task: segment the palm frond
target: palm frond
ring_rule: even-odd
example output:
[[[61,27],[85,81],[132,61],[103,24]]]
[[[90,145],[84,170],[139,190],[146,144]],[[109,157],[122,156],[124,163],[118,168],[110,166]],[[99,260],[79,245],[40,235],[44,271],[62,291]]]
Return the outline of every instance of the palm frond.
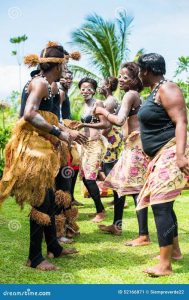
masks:
[[[120,11],[117,18],[116,19],[117,26],[119,34],[119,55],[120,63],[127,58],[127,55],[129,51],[128,44],[128,39],[131,32],[131,25],[134,19],[134,17],[132,16],[127,15],[127,14],[126,10],[121,10],[123,11]]]
[[[96,79],[98,82],[101,78],[100,77],[91,71],[90,71],[87,69],[78,65],[70,65],[69,67],[72,72],[73,72],[75,78],[76,77],[90,77]]]
[[[121,12],[116,20],[110,20],[106,21],[100,16],[96,14],[92,14],[86,17],[84,24],[82,24],[80,28],[71,33],[72,40],[71,44],[78,47],[83,54],[85,54],[89,61],[89,66],[91,66],[100,74],[104,77],[111,76],[117,76],[120,65],[123,59],[126,55],[128,51],[127,42],[127,38],[129,34],[129,28],[133,18],[126,15],[126,12]]]
[[[145,50],[146,49],[142,48],[140,49],[139,49],[134,57],[133,61],[136,62],[137,62],[140,56],[144,54],[145,54]]]

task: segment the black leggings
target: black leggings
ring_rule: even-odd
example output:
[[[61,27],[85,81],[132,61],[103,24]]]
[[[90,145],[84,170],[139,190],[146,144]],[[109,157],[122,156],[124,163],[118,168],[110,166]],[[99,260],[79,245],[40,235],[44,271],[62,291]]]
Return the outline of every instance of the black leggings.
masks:
[[[31,267],[35,268],[35,267],[41,263],[44,259],[42,255],[42,245],[43,235],[44,233],[46,243],[47,245],[47,251],[53,253],[54,257],[58,257],[61,253],[63,248],[58,243],[56,235],[55,218],[56,209],[54,193],[52,189],[49,189],[46,194],[45,199],[43,203],[40,207],[35,207],[38,211],[49,215],[51,219],[51,224],[47,226],[41,225],[40,225],[34,220],[30,218],[30,241],[29,258],[31,262]]]
[[[122,223],[123,213],[125,201],[125,196],[118,197],[118,195],[116,191],[112,191],[114,192],[114,219],[113,223],[121,228],[122,227]],[[145,208],[141,210],[136,212],[137,216],[139,231],[139,236],[143,235],[147,235],[149,234],[148,229],[148,210],[149,209]],[[115,161],[111,163],[103,163],[103,170],[106,176],[107,176],[112,169],[116,163],[118,161]],[[135,208],[137,205],[137,200],[138,194],[135,194],[131,196],[134,198]]]
[[[116,191],[114,190],[113,189],[114,201],[114,219],[113,224],[121,228],[122,227],[122,223],[123,213],[125,202],[125,196],[119,197]],[[113,168],[117,161],[112,161],[114,162],[107,163],[103,163],[103,168],[102,168],[105,175],[107,177],[110,172]]]
[[[63,169],[62,167],[59,171],[59,172],[55,180],[56,190],[68,191],[69,193],[71,190],[71,177],[68,177],[68,178],[64,176],[63,175]]]
[[[78,174],[79,171],[77,170],[73,170],[72,175],[71,173],[70,177],[66,178],[62,174],[62,169],[64,168],[61,168],[55,180],[56,186],[56,190],[69,191],[71,195],[72,199],[73,202],[74,200],[74,190]]]
[[[87,189],[89,193],[89,194],[93,200],[94,201],[97,213],[101,213],[104,209],[104,207],[101,201],[100,194],[100,192],[97,184],[95,180],[88,180],[84,178],[83,177],[83,182]]]
[[[71,191],[72,201],[74,201],[75,200],[74,195],[75,184],[76,184],[78,174],[79,170],[74,170],[73,177],[72,175],[71,182],[71,188],[70,193]]]
[[[121,228],[122,227],[123,209],[124,211],[125,198],[124,196],[120,197],[117,196],[117,197],[114,202],[114,219],[113,223]],[[148,210],[149,209],[145,208],[141,210],[136,212],[139,230],[139,236],[146,235],[148,235],[149,234],[148,229]],[[137,200],[138,194],[133,194],[132,196],[134,200],[135,206],[136,208],[137,204]]]
[[[168,246],[173,244],[173,239],[178,236],[178,229],[177,218],[173,208],[174,201],[170,202],[152,205],[152,208],[155,220],[158,238],[159,246],[162,247]]]

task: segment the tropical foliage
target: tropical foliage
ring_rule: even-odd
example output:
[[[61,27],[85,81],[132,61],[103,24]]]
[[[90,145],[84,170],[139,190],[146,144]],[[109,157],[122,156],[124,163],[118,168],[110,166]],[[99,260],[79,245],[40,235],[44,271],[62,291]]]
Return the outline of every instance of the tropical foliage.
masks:
[[[189,70],[189,56],[182,56],[178,58],[177,67],[175,74],[176,77],[178,75],[185,71],[186,72],[188,72]]]
[[[1,177],[3,172],[4,164],[4,152],[5,146],[7,143],[10,137],[10,129],[6,128],[5,129],[1,128],[0,129],[0,179]]]
[[[127,58],[129,53],[128,44],[128,38],[130,34],[131,25],[134,17],[127,15],[125,10],[119,12],[115,20],[106,20],[97,14],[93,14],[88,16],[85,21],[80,28],[71,33],[72,41],[71,43],[79,48],[89,61],[89,67],[92,67],[95,73],[91,72],[91,68],[85,69],[79,66],[72,66],[73,70],[80,75],[87,75],[91,74],[98,79],[100,77],[117,76],[121,63]]]
[[[18,65],[19,77],[19,90],[21,94],[21,71],[22,61],[24,54],[24,47],[25,43],[28,38],[24,33],[24,35],[10,38],[10,43],[14,45],[15,49],[13,50],[12,50],[11,54],[16,57]]]
[[[10,136],[11,130],[18,117],[18,113],[20,106],[20,95],[18,91],[12,91],[11,96],[5,101],[0,101],[0,178],[2,175],[2,173],[4,165],[4,149],[7,142]]]
[[[76,79],[76,81],[73,86],[71,94],[72,108],[72,113],[78,120],[82,104],[82,100],[79,94],[79,90],[77,86],[77,78],[80,78],[88,76],[94,78],[99,82],[102,78],[113,76],[117,77],[121,65],[124,60],[128,59],[129,52],[128,43],[128,39],[131,32],[131,28],[133,20],[133,17],[127,14],[125,10],[121,10],[113,20],[104,20],[101,16],[94,14],[87,16],[81,27],[72,32],[71,35],[72,40],[71,43],[73,46],[78,48],[88,61],[88,68],[78,65],[70,65]],[[118,89],[116,95],[120,100],[121,95]],[[136,54],[135,59],[139,54],[143,52],[143,48]],[[100,94],[95,97],[101,98]]]

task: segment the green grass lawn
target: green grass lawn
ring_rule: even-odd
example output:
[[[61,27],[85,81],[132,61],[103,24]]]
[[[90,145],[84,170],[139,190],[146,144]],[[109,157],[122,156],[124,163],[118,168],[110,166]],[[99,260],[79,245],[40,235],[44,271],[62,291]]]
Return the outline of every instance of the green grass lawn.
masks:
[[[28,255],[29,233],[29,226],[28,217],[29,207],[26,206],[22,212],[12,199],[7,200],[1,209],[0,216],[0,283],[98,283],[112,283],[183,283],[189,283],[189,194],[186,192],[176,200],[175,208],[178,218],[181,249],[184,256],[182,261],[173,263],[174,274],[170,277],[158,278],[149,278],[142,272],[146,267],[157,263],[152,259],[158,252],[158,248],[156,232],[152,213],[150,208],[149,215],[149,225],[152,244],[147,247],[128,247],[124,246],[124,241],[137,236],[137,225],[132,197],[128,197],[129,208],[124,211],[123,235],[119,237],[115,237],[107,234],[100,233],[97,226],[89,221],[88,213],[94,212],[94,207],[91,199],[83,199],[81,192],[81,186],[78,182],[76,190],[76,199],[85,203],[84,208],[80,208],[79,222],[81,235],[75,239],[74,246],[80,251],[78,255],[52,260],[56,265],[60,267],[60,270],[51,272],[43,272],[28,268],[24,265]],[[109,224],[112,222],[113,212],[106,204],[111,198],[103,198],[103,201],[107,207],[107,219],[105,223]],[[45,256],[46,251],[44,243],[43,252]],[[18,228],[15,230],[15,223]]]

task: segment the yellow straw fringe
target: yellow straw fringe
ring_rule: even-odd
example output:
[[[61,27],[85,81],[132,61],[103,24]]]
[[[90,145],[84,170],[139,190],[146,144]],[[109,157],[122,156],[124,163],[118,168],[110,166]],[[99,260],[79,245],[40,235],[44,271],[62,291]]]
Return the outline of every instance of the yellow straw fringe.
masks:
[[[43,203],[46,191],[54,186],[54,181],[60,167],[60,154],[57,149],[60,142],[56,137],[38,130],[22,118],[16,124],[13,130],[11,138],[6,147],[5,152],[6,163],[2,180],[0,182],[0,203],[4,201],[9,195],[15,196],[17,203],[22,207],[24,202],[27,202],[33,206],[39,206]],[[58,119],[54,114],[43,111],[38,111],[49,123],[58,125]],[[63,153],[61,153],[62,157]]]

